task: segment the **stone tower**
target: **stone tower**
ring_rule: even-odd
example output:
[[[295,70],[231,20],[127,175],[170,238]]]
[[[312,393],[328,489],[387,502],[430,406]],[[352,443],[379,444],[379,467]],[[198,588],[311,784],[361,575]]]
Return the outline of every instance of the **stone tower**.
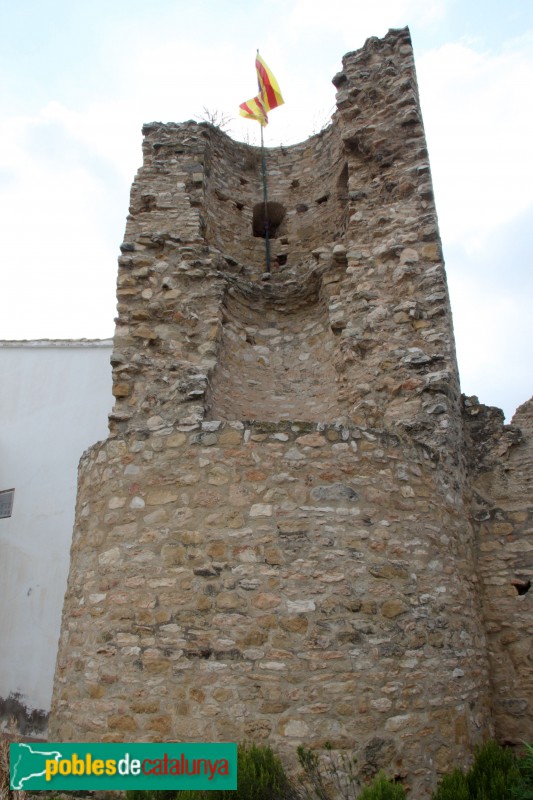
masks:
[[[465,504],[469,502],[460,393],[450,310],[409,31],[394,30],[346,56],[336,78],[337,110],[330,127],[302,144],[268,151],[270,231],[274,265],[270,281],[265,280],[260,153],[207,124],[149,124],[144,127],[144,162],[134,182],[118,277],[118,316],[112,361],[116,402],[107,439],[82,457],[71,565],[57,666],[50,730],[54,740],[254,740],[266,742],[290,762],[298,745],[357,750],[361,767],[370,772],[381,766],[406,778],[424,798],[439,772],[464,761],[474,744],[491,732],[489,673],[473,532]]]

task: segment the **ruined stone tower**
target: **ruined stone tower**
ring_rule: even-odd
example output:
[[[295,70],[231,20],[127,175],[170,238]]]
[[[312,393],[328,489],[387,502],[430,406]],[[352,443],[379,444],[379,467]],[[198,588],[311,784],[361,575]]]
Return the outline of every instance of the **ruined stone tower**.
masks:
[[[409,33],[403,28],[344,57],[343,71],[334,77],[338,108],[329,128],[301,144],[268,151],[273,273],[265,282],[259,150],[234,141],[209,124],[149,124],[144,127],[144,162],[134,183],[118,278],[118,313],[113,359],[115,405],[108,438],[82,457],[70,576],[65,603],[50,729],[55,740],[267,740],[288,761],[298,745],[356,750],[362,767],[370,772],[381,766],[406,778],[424,798],[440,772],[464,761],[474,744],[492,732],[492,693],[474,531],[467,506],[472,500],[450,310]]]

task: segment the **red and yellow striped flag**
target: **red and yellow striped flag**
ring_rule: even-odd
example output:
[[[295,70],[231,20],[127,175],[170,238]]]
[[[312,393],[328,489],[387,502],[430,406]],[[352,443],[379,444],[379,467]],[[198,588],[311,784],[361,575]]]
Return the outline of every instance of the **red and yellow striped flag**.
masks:
[[[260,122],[261,125],[266,125],[268,122],[267,114],[260,95],[257,96],[239,105],[240,113],[243,116],[250,119],[254,119]]]
[[[241,115],[247,118],[254,119],[264,126],[268,123],[268,119],[267,112],[283,104],[284,102],[279,86],[275,77],[257,51],[255,64],[257,73],[259,88],[259,94],[255,97],[239,106]]]

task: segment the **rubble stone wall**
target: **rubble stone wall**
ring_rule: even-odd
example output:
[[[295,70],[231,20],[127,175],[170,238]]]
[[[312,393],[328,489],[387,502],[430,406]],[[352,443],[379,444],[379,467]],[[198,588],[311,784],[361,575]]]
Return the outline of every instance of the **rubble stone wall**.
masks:
[[[404,778],[424,800],[441,772],[468,760],[475,743],[492,732],[492,713],[500,714],[501,733],[522,702],[520,669],[508,679],[503,647],[522,665],[529,661],[523,644],[510,642],[488,587],[499,584],[494,528],[477,552],[470,511],[474,496],[476,435],[463,421],[451,315],[409,34],[404,28],[346,55],[336,77],[337,111],[329,128],[301,145],[267,151],[272,208],[272,272],[265,280],[259,153],[207,124],[150,124],[144,127],[144,163],[135,180],[118,275],[118,316],[112,360],[115,402],[108,441],[91,449],[82,460],[69,585],[65,601],[50,729],[56,739],[257,739],[271,742],[291,762],[297,744],[355,749],[368,773],[382,766]],[[490,654],[486,643],[482,607],[489,620]],[[506,679],[514,683],[505,707]]]
[[[483,604],[491,672],[493,715],[496,733],[501,740],[515,744],[533,739],[533,593],[530,589],[533,570],[533,399],[523,404],[517,411],[510,425],[504,426],[502,411],[479,404],[476,398],[467,398],[465,404],[465,423],[470,445],[468,451],[473,494],[472,513],[477,535],[478,567],[483,589]]]
[[[335,421],[348,411],[347,404],[341,402],[336,384],[337,375],[332,359],[336,349],[335,334],[331,331],[327,299],[324,295],[321,276],[310,274],[307,284],[301,286],[281,285],[281,291],[253,291],[251,286],[243,287],[236,282],[228,290],[223,309],[223,335],[207,401],[208,415],[211,419],[239,420],[254,419],[273,421],[285,419]]]
[[[139,434],[111,440],[90,450],[82,462],[73,563],[69,580],[69,613],[64,626],[57,669],[53,735],[64,739],[205,740],[250,738],[269,742],[292,762],[298,742],[313,747],[355,748],[365,769],[386,766],[405,776],[417,765],[419,785],[428,786],[434,769],[450,768],[487,731],[488,693],[484,635],[479,623],[471,542],[460,494],[451,495],[431,454],[408,437],[353,427],[292,422],[243,424],[210,421],[146,439]]]
[[[332,241],[340,240],[347,228],[347,166],[343,145],[334,126],[300,144],[281,148],[267,148],[268,202],[281,204],[281,223],[272,232],[271,244],[274,267],[283,266],[300,271],[314,249]],[[204,238],[247,275],[256,277],[263,272],[265,261],[264,238],[253,234],[253,211],[264,204],[260,149],[240,144],[210,129],[206,134],[204,217],[206,221]]]
[[[284,235],[273,240],[273,256],[287,259],[274,265],[270,283],[259,281],[264,269],[264,240],[252,234],[253,207],[262,199],[257,149],[233,141],[212,126],[193,123],[145,126],[144,163],[134,184],[118,281],[119,313],[115,338],[114,371],[116,404],[112,431],[173,423],[178,419],[200,420],[209,412],[205,397],[216,369],[232,371],[224,362],[235,336],[230,325],[247,326],[247,313],[234,317],[239,295],[250,304],[250,315],[267,313],[270,328],[276,329],[278,315],[296,312],[307,295],[322,324],[329,327],[318,363],[333,365],[336,416],[363,426],[403,425],[421,440],[441,448],[443,457],[456,462],[461,447],[460,396],[450,309],[409,35],[406,30],[392,32],[382,40],[371,39],[363,49],[344,57],[343,72],[336,76],[338,110],[330,128],[303,144],[267,151],[270,193],[287,210]],[[287,335],[303,336],[297,321]]]

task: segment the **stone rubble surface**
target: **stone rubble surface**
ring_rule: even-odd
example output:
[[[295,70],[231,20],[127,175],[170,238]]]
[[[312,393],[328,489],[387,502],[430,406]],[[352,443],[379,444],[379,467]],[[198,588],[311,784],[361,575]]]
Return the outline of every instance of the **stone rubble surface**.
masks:
[[[494,733],[514,741],[531,738],[531,594],[523,591],[531,571],[531,405],[524,407],[507,429],[495,411],[461,399],[450,308],[409,33],[403,28],[346,55],[336,77],[337,111],[329,127],[302,144],[267,151],[273,272],[266,277],[259,149],[235,142],[209,124],[151,124],[144,126],[144,162],[134,182],[117,283],[118,312],[112,360],[115,400],[108,439],[87,451],[80,464],[77,510],[49,733],[58,741],[254,740],[268,743],[294,766],[296,745],[354,750],[368,775],[382,767],[406,780],[420,800],[427,798],[441,773],[465,762],[477,742]]]

